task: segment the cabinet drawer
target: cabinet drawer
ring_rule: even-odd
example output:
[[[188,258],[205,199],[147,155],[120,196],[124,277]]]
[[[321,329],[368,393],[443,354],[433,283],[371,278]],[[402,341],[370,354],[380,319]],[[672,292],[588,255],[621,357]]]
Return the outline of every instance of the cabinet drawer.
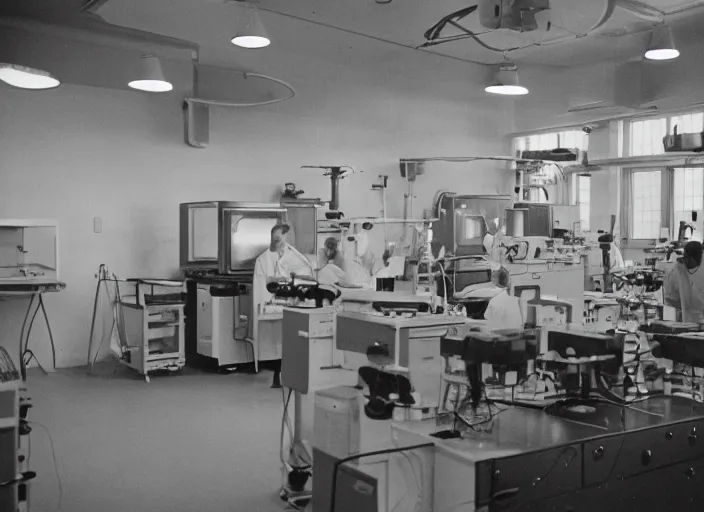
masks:
[[[479,504],[491,503],[491,510],[512,510],[515,503],[527,503],[544,500],[564,494],[575,492],[581,488],[582,478],[582,447],[578,445],[571,445],[493,461],[490,486],[483,487],[484,492],[480,490],[477,500]],[[492,489],[489,495],[483,495],[488,487]]]
[[[584,445],[585,464],[584,462],[585,487],[616,479],[625,478],[648,471],[699,458],[704,456],[704,426],[701,421],[693,421],[649,429],[589,442]]]
[[[395,341],[397,332],[394,328],[366,321],[342,317],[337,317],[337,337],[336,342],[338,350],[343,350],[366,354],[369,347],[375,347],[384,349],[392,359],[396,357],[396,353]]]

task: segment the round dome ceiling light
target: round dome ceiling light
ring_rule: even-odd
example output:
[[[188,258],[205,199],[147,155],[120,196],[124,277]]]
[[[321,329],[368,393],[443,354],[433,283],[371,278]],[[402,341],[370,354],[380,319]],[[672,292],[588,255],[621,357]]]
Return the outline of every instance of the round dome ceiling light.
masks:
[[[168,92],[173,90],[173,85],[165,79],[159,59],[155,56],[150,55],[141,57],[139,74],[136,79],[129,82],[128,86],[134,89],[147,92]]]
[[[0,80],[14,87],[31,90],[43,90],[57,88],[61,82],[50,73],[46,71],[28,67],[5,63],[0,63]]]
[[[651,40],[647,50],[645,53],[645,58],[651,60],[670,60],[678,58],[680,53],[675,46],[671,29],[669,26],[663,25],[654,29],[651,35]]]
[[[498,71],[495,76],[494,84],[485,87],[485,91],[492,94],[511,96],[524,95],[528,94],[529,90],[527,88],[520,85],[518,78],[517,66],[511,62],[500,66]]]

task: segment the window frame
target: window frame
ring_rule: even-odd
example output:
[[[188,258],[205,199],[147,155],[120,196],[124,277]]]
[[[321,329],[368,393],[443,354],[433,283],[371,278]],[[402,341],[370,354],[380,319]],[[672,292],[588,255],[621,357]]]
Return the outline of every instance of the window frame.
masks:
[[[662,113],[656,113],[646,116],[639,116],[629,119],[624,125],[624,142],[623,146],[626,151],[626,155],[630,157],[635,156],[645,157],[652,156],[659,156],[665,154],[664,147],[662,152],[658,153],[639,155],[633,155],[632,147],[633,141],[633,124],[639,122],[660,120],[665,119],[665,135],[673,135],[673,128],[672,119],[675,117],[698,114],[704,115],[704,109],[691,110],[691,109],[682,109],[669,111]]]
[[[637,238],[633,237],[634,227],[633,175],[644,172],[660,172],[661,189],[660,206],[661,213],[660,228],[670,225],[670,209],[667,203],[667,195],[670,188],[668,185],[671,179],[671,175],[670,168],[661,166],[645,166],[643,167],[635,167],[624,169],[624,174],[622,180],[624,206],[621,210],[627,212],[625,216],[625,223],[622,223],[622,233],[627,233],[626,237],[630,244],[635,245],[650,245],[658,238]]]

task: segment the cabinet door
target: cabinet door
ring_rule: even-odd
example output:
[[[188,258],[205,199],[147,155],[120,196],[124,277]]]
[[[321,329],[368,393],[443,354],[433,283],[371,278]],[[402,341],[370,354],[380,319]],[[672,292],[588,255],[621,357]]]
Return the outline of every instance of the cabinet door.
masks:
[[[197,305],[198,309],[197,316],[197,336],[199,341],[212,341],[213,329],[212,297],[211,297],[208,289],[197,288]]]

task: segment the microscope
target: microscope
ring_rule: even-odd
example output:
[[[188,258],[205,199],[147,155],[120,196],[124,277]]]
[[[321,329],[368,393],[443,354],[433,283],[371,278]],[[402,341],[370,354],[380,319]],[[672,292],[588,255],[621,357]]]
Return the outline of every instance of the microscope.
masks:
[[[467,384],[469,389],[466,397],[454,410],[454,417],[471,428],[484,423],[490,424],[492,416],[491,408],[493,404],[514,405],[513,391],[519,382],[529,376],[529,363],[537,358],[539,340],[535,329],[513,329],[488,331],[475,327],[465,327],[458,329],[450,329],[447,335],[441,339],[441,354],[446,357],[458,356],[464,361]],[[512,391],[510,397],[487,397],[486,386],[501,388]]]

